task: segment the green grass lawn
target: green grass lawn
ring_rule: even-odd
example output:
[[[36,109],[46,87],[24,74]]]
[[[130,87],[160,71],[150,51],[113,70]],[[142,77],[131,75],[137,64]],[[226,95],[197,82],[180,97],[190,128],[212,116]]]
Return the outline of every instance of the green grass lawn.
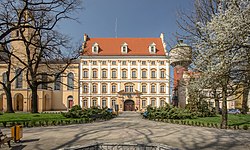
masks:
[[[228,125],[231,126],[237,125],[241,126],[246,125],[249,127],[250,127],[250,115],[248,114],[249,115],[237,114],[238,115],[229,114],[228,117]],[[208,117],[193,119],[186,119],[186,120],[199,122],[204,123],[215,123],[220,124],[221,120],[221,115],[217,115],[219,116],[212,117]]]
[[[9,122],[10,121],[23,121],[28,120],[32,121],[35,120],[33,121],[44,120],[57,120],[68,119],[61,114],[39,114],[23,113],[5,113],[2,115],[0,115],[0,122],[5,121]]]

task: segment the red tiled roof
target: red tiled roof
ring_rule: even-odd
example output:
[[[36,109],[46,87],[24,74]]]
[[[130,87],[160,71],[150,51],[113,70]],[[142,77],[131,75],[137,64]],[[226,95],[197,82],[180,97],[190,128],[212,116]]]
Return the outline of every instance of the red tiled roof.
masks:
[[[161,38],[88,38],[84,50],[84,54],[82,55],[95,56],[132,56],[130,55],[137,56],[165,56],[166,54],[165,55],[163,44]],[[97,54],[93,54],[92,51],[92,45],[96,42],[99,46],[99,53]],[[121,47],[123,43],[127,43],[128,45],[128,53],[125,54],[121,52]],[[153,43],[157,44],[156,45],[156,53],[154,54],[150,53],[148,47]]]

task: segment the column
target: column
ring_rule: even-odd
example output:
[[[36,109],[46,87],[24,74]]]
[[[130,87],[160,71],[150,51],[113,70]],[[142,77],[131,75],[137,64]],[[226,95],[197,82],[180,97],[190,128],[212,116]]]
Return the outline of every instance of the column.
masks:
[[[91,106],[91,98],[89,97],[87,98],[88,104],[88,108],[92,107]]]
[[[121,79],[121,61],[119,59],[118,64],[118,69],[117,72],[118,70],[118,75],[117,79]]]
[[[108,64],[108,74],[107,78],[110,79],[111,79],[111,74],[110,76],[111,72],[110,74],[111,70],[111,61],[109,59]]]
[[[118,93],[121,89],[121,83],[118,83],[117,89]]]
[[[108,105],[108,108],[111,108],[111,103],[110,105],[111,101],[111,99],[112,98],[108,97],[108,103],[107,101]]]
[[[102,83],[98,82],[98,94],[101,94],[101,84]]]
[[[107,94],[110,94],[111,92],[111,83],[109,82],[107,87],[108,89],[107,90]]]
[[[150,87],[150,83],[147,83],[147,94],[151,94]]]
[[[158,96],[156,99],[156,107],[159,107],[160,105],[160,100]]]
[[[83,91],[82,86],[82,81],[81,81],[83,77],[83,75],[82,68],[83,64],[81,60],[80,66],[79,70],[80,68],[80,76],[79,74],[80,81],[79,79],[80,83],[80,88],[79,90],[80,94],[79,92],[80,99],[80,103],[79,101],[81,108],[83,106],[82,101],[83,100],[81,94],[82,96]]]
[[[100,106],[101,106],[101,97],[98,97],[98,100],[97,105]]]
[[[91,76],[92,68],[91,70],[91,65],[92,61],[89,61],[88,71],[89,69],[88,75],[88,79],[89,79],[93,78]]]
[[[128,61],[128,70],[127,68],[128,72],[128,79],[131,79],[131,61]]]
[[[98,61],[98,79],[101,79],[101,61]]]
[[[91,82],[89,82],[88,85],[88,94],[91,94]]]
[[[150,61],[148,61],[147,64],[148,64],[147,67],[147,79],[148,79],[152,78],[150,76]]]
[[[156,76],[158,80],[160,78],[159,67],[159,61],[156,61],[157,65],[157,69]]]
[[[147,105],[150,105],[151,104],[150,99],[151,98],[147,97]]]
[[[138,75],[137,79],[141,79],[141,61],[136,62],[138,63],[137,67]]]
[[[156,93],[157,95],[160,94],[160,83],[156,83]]]

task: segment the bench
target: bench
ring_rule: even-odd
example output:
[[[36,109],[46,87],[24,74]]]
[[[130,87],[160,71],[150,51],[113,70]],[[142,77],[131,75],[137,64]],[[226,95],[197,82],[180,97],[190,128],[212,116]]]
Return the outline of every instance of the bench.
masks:
[[[11,147],[10,142],[12,138],[8,137],[5,135],[0,131],[0,148],[2,144],[3,146],[6,142],[10,148]]]

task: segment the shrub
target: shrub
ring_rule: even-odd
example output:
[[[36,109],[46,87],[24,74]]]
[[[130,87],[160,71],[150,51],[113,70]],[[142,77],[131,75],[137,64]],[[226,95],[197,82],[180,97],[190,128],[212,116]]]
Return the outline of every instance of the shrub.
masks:
[[[243,128],[243,130],[248,130],[248,125],[244,125]]]

